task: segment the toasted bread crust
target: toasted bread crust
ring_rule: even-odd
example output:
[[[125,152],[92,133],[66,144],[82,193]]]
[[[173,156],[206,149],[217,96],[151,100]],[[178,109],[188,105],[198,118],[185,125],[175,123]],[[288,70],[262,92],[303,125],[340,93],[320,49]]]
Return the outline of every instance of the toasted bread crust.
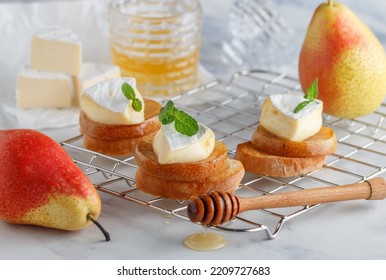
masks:
[[[86,149],[101,153],[102,154],[113,156],[129,156],[134,154],[135,149],[136,145],[140,143],[145,141],[150,142],[152,141],[157,131],[152,132],[140,137],[135,138],[131,138],[112,140],[98,139],[93,137],[86,134],[83,135],[83,145]]]
[[[200,180],[210,176],[214,171],[219,172],[226,169],[228,165],[228,161],[227,148],[225,144],[216,140],[214,149],[211,155],[207,159],[195,162],[167,164],[160,164],[153,149],[152,143],[146,142],[141,143],[136,147],[134,155],[137,165],[144,171],[156,177],[163,178],[168,178],[168,180],[180,180],[189,181]]]
[[[275,136],[260,125],[256,129],[252,137],[251,141],[255,146],[257,148],[265,153],[277,155],[285,157],[310,157],[331,154],[336,150],[336,137],[334,131],[331,129],[323,126],[318,133],[300,142],[291,141]]]
[[[157,196],[174,199],[187,200],[193,197],[213,191],[224,191],[232,193],[238,188],[241,180],[245,173],[242,164],[238,161],[232,159],[228,159],[226,169],[220,172],[214,172],[217,170],[211,170],[215,173],[208,177],[200,180],[191,181],[177,180],[170,180],[167,178],[161,178],[154,176],[156,174],[150,174],[140,168],[136,172],[136,187],[146,193],[148,193]]]
[[[326,155],[310,157],[286,157],[268,154],[255,147],[253,143],[249,141],[238,145],[236,150],[235,159],[241,161],[246,171],[259,175],[263,175],[277,177],[288,177],[302,175],[321,168],[326,159]]]
[[[114,156],[125,156],[133,154],[137,144],[143,141],[152,141],[155,135],[160,128],[161,124],[158,118],[158,114],[162,106],[162,105],[155,101],[145,98],[145,121],[139,124],[129,125],[113,125],[98,123],[90,120],[84,112],[81,112],[80,117],[80,130],[83,135],[83,146],[87,149],[95,151],[104,154]]]

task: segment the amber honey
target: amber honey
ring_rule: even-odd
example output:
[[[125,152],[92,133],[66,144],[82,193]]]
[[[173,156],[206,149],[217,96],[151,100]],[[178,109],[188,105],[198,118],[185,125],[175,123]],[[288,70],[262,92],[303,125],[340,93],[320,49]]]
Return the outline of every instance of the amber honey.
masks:
[[[120,67],[122,77],[136,77],[138,88],[143,95],[148,96],[163,96],[174,95],[192,88],[196,86],[198,82],[198,70],[199,50],[195,50],[183,57],[155,58],[157,57],[130,57],[113,49],[111,49],[111,55],[114,63]]]
[[[201,9],[198,1],[182,0],[136,1],[126,0],[112,1],[109,14],[110,30],[110,49],[113,62],[120,67],[122,76],[133,77],[137,79],[137,87],[144,96],[167,96],[177,94],[192,88],[198,84],[198,73],[200,42],[201,18]]]
[[[226,244],[226,239],[222,236],[214,232],[208,232],[204,232],[196,233],[189,236],[184,240],[184,245],[189,248],[194,250],[201,251],[210,251],[217,250],[225,246]]]

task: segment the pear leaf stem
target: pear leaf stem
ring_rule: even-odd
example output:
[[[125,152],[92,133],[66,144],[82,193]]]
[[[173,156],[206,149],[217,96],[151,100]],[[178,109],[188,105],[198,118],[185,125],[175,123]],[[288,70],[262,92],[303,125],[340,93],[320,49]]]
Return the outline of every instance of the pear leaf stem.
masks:
[[[328,6],[333,6],[333,0],[328,0],[327,2]]]
[[[95,224],[102,232],[105,237],[106,241],[110,241],[110,235],[103,227],[99,222],[95,220],[93,216],[91,214],[87,214],[86,218]]]

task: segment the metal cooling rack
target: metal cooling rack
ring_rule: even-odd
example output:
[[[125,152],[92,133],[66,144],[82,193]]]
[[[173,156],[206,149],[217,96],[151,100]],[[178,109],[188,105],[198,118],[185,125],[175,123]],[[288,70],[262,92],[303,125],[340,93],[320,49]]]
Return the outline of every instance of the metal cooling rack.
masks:
[[[377,176],[386,176],[386,104],[382,104],[373,114],[353,120],[338,119],[330,116],[324,116],[324,125],[333,128],[337,136],[338,144],[336,152],[328,157],[323,168],[300,177],[278,178],[246,174],[236,194],[243,196],[256,196],[300,189],[356,183]],[[176,105],[195,117],[199,121],[208,126],[214,131],[217,140],[223,141],[229,149],[229,156],[233,157],[238,143],[250,140],[259,120],[261,104],[267,95],[274,93],[295,92],[300,90],[297,80],[284,74],[261,71],[244,71],[235,73],[228,83],[219,80],[208,83],[176,97],[172,98]],[[189,221],[186,211],[187,201],[178,201],[156,197],[146,194],[136,188],[134,176],[137,167],[133,157],[123,158],[111,157],[84,149],[82,145],[82,134],[61,143],[73,159],[84,171],[95,185],[98,190],[161,212],[165,215],[171,215]],[[220,230],[239,232],[265,232],[270,239],[274,239],[286,222],[318,206],[319,205],[308,205],[301,207],[253,210],[242,213],[232,221],[219,227]]]

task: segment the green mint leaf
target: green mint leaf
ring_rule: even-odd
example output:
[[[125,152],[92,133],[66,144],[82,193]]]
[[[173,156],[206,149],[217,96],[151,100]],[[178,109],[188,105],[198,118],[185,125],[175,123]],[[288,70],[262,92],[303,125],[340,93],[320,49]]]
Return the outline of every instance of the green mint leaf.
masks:
[[[137,98],[134,90],[129,84],[125,82],[125,83],[122,84],[121,89],[124,95],[128,100],[132,100],[132,107],[136,112],[140,112],[142,109],[142,101]]]
[[[316,78],[312,84],[307,90],[307,92],[305,96],[303,96],[307,99],[313,100],[317,98],[318,92],[318,78]]]
[[[199,126],[196,120],[192,117],[183,111],[177,110],[175,114],[175,127],[176,131],[184,135],[191,136],[197,134],[199,130]]]
[[[141,100],[138,99],[138,98],[134,98],[136,99],[133,99],[132,107],[136,112],[140,112],[142,109],[142,104]]]
[[[121,87],[121,89],[125,97],[129,100],[135,99],[136,96],[135,93],[134,89],[127,83],[123,83]]]
[[[163,125],[166,125],[174,121],[175,119],[175,111],[178,110],[174,107],[174,103],[170,100],[169,100],[166,105],[162,108],[158,116],[159,119]]]
[[[318,78],[316,78],[312,84],[307,90],[307,93],[303,97],[309,100],[304,101],[297,105],[297,106],[294,111],[294,113],[297,113],[305,107],[316,99],[318,94]]]
[[[169,100],[165,106],[161,110],[158,117],[162,124],[165,125],[172,123],[174,120],[174,127],[176,131],[184,135],[191,136],[197,134],[199,130],[199,126],[196,120],[192,117],[186,113],[182,111],[177,109],[174,105],[173,101]]]
[[[314,101],[312,100],[308,100],[304,101],[297,105],[297,106],[294,111],[294,113],[297,113],[304,108],[309,104]]]

